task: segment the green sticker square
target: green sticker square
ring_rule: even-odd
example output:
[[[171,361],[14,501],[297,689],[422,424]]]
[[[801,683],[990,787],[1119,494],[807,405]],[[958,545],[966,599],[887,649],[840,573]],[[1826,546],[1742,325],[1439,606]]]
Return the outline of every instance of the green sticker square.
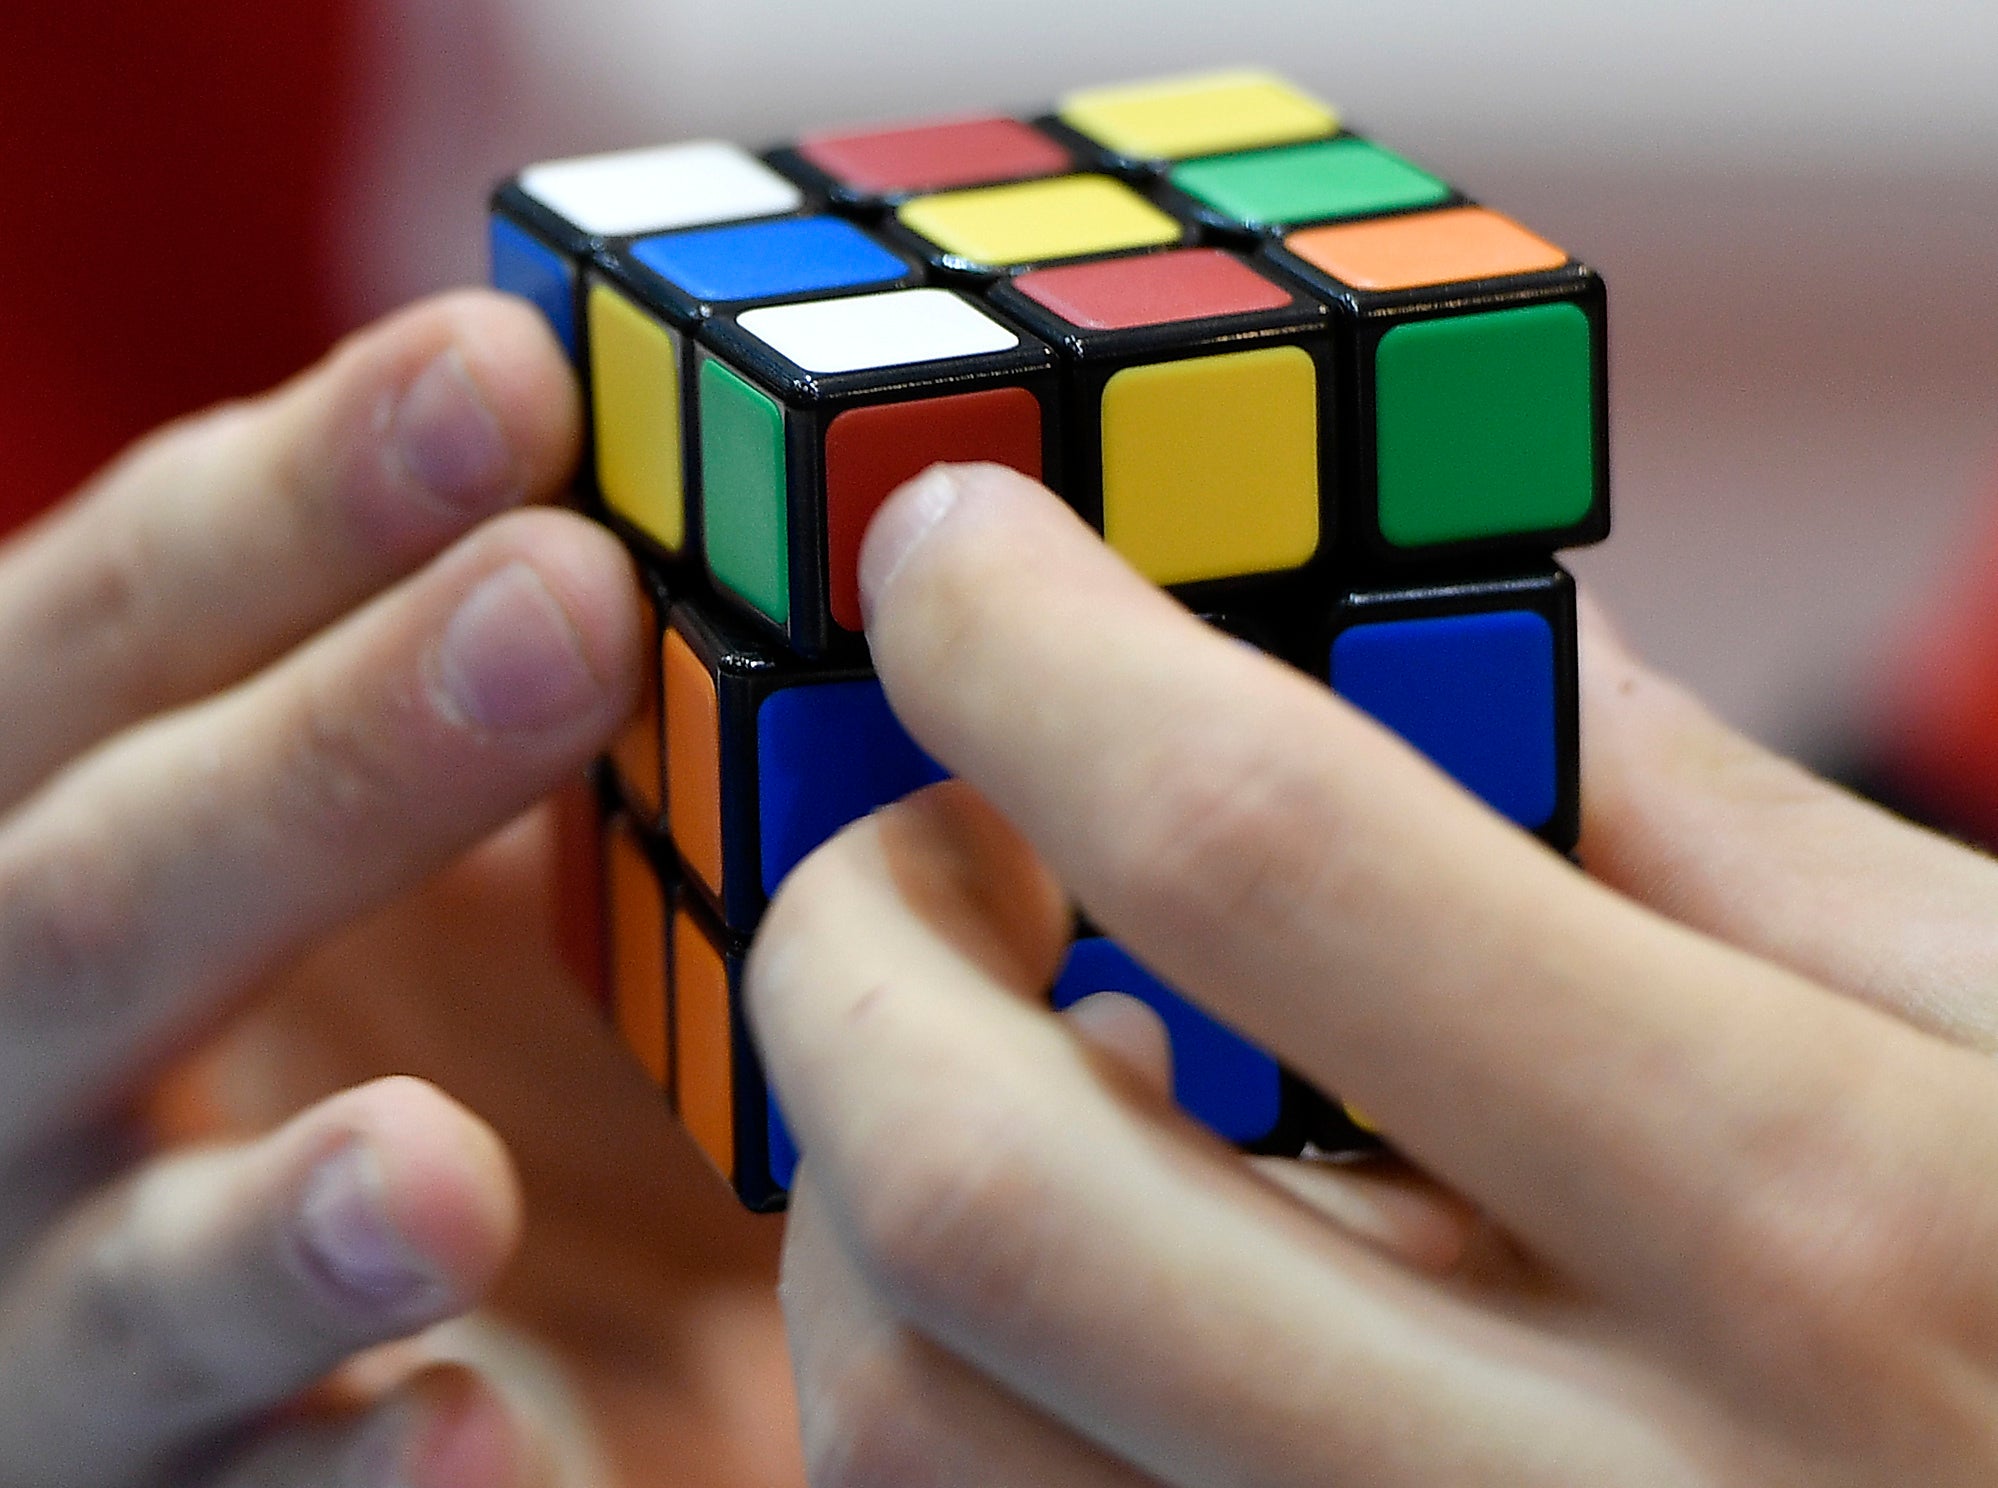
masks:
[[[1449,185],[1407,161],[1365,141],[1348,137],[1192,161],[1176,166],[1169,175],[1173,185],[1214,210],[1249,225],[1278,225],[1368,215],[1434,204],[1450,196]]]
[[[1596,412],[1593,338],[1588,316],[1579,305],[1563,303],[1412,322],[1393,328],[1381,339],[1376,354],[1378,520],[1385,540],[1403,548],[1564,529],[1586,518],[1596,501]]]
[[[784,412],[777,402],[716,360],[704,360],[699,373],[699,412],[703,494],[703,531],[709,566],[716,580],[779,626],[789,622],[789,531]]]

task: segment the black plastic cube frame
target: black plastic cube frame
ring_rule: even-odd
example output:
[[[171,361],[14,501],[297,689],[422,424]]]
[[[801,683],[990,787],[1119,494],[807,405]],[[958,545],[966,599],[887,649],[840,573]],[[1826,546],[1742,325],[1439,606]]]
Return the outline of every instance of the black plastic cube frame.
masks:
[[[1058,114],[1050,113],[1031,119],[1033,125],[1069,149],[1082,162],[1081,169],[1092,169],[1121,178],[1149,193],[1164,185],[1166,177],[1173,168],[1190,160],[1214,158],[1216,154],[1250,153],[1246,151],[1228,151],[1176,157],[1135,156],[1115,150],[1063,121]],[[1285,145],[1310,143],[1336,138],[1351,131],[1344,127],[1336,127],[1321,135],[1285,140],[1283,144],[1260,148],[1281,148]]]

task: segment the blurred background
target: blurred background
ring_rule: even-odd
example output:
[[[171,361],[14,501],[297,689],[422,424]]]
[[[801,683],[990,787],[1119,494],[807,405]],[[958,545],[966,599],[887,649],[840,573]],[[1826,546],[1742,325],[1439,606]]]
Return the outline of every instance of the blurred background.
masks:
[[[809,126],[891,120],[995,105],[1034,110],[1071,85],[1238,62],[1273,65],[1337,103],[1354,123],[1593,262],[1611,284],[1616,536],[1576,562],[1643,648],[1758,736],[1825,761],[1879,750],[1935,594],[1998,581],[1972,570],[1998,486],[1998,9],[1990,0],[1887,6],[1842,0],[1779,4],[1530,0],[1499,8],[1455,0],[1236,0],[1232,5],[1029,0],[973,8],[888,0],[809,5],[768,0],[367,0],[86,4],[0,16],[0,155],[9,179],[0,248],[0,519],[47,499],[148,423],[220,396],[248,392],[308,358],[334,334],[418,293],[482,277],[482,198],[494,178],[532,159],[694,134],[770,144]]]

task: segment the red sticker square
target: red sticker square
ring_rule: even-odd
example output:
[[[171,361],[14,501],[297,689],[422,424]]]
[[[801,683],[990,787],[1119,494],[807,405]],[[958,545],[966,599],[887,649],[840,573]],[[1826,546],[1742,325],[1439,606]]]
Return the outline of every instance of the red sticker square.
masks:
[[[825,452],[830,607],[834,622],[852,632],[862,629],[857,570],[861,541],[873,513],[892,491],[936,463],[986,462],[1003,464],[1037,480],[1042,476],[1042,416],[1039,400],[1025,388],[1014,387],[851,409],[836,416],[827,428]]]

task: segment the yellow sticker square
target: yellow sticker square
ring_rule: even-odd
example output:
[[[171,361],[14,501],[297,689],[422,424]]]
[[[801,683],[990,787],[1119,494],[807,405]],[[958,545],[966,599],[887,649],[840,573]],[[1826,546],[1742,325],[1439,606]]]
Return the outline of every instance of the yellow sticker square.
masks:
[[[1338,131],[1338,112],[1273,74],[1255,70],[1233,70],[1081,90],[1065,98],[1057,116],[1072,128],[1118,154],[1135,159],[1174,159],[1262,148],[1320,138]]]
[[[898,220],[948,254],[978,264],[1003,267],[1173,244],[1183,237],[1182,225],[1127,185],[1102,175],[1078,175],[918,197],[898,208]]]
[[[593,283],[587,303],[598,481],[607,507],[673,554],[681,552],[686,540],[681,408],[680,340],[676,333],[607,284]]]
[[[1101,401],[1104,531],[1107,542],[1155,584],[1178,584],[1288,570],[1308,562],[1318,550],[1320,535],[1317,368],[1309,353],[1295,345],[1123,368],[1109,379]]]

